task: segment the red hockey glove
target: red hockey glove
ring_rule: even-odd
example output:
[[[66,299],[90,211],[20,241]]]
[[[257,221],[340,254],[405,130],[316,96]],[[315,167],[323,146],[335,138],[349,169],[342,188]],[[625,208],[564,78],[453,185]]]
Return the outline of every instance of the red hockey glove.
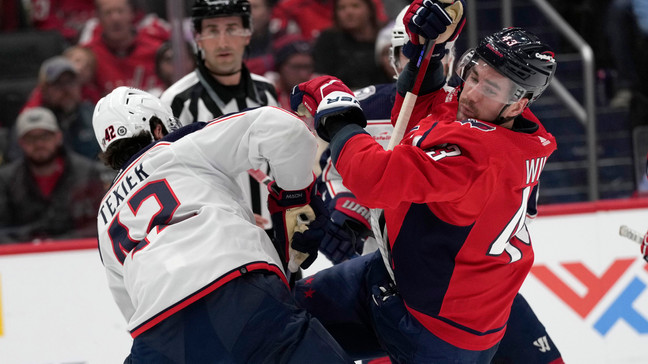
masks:
[[[271,214],[284,211],[288,209],[307,205],[310,201],[310,197],[312,193],[314,182],[305,189],[292,191],[284,190],[278,187],[275,181],[273,181],[268,184],[268,189],[269,193],[268,198],[268,209]]]
[[[326,141],[330,141],[336,131],[340,129],[340,125],[336,123],[336,129],[332,125],[326,126],[326,119],[332,116],[338,115],[344,116],[335,120],[341,120],[344,125],[349,124],[357,124],[364,128],[367,124],[366,119],[358,101],[352,91],[339,79],[331,76],[321,76],[295,86],[291,93],[291,108],[299,114],[304,116],[307,112],[314,116],[314,122],[315,128],[319,136]]]
[[[268,207],[273,225],[273,234],[272,241],[281,258],[284,269],[288,269],[292,272],[296,272],[300,266],[307,267],[316,259],[319,242],[319,237],[316,242],[314,255],[312,252],[312,246],[315,242],[313,237],[314,233],[309,233],[304,238],[301,234],[308,230],[308,224],[317,218],[312,208],[308,205],[315,196],[314,182],[304,190],[288,191],[277,188],[277,184],[273,181],[268,184]],[[297,238],[300,242],[296,244],[301,250],[294,250],[291,244],[294,240],[297,233],[301,233]]]
[[[648,231],[644,236],[643,241],[640,248],[641,248],[641,252],[645,261],[648,263]]]
[[[465,22],[465,15],[463,10],[465,6],[465,0],[415,0],[409,7],[404,17],[403,22],[410,41],[415,45],[421,45],[427,40],[436,41],[437,44],[455,40],[461,31]],[[420,39],[420,36],[425,39]]]

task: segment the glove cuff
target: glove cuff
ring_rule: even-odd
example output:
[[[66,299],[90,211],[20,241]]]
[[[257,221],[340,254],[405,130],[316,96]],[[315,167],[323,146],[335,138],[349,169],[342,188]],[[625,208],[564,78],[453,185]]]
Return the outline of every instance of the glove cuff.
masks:
[[[284,211],[288,209],[305,205],[309,203],[314,183],[305,189],[290,191],[281,189],[276,186],[276,182],[274,180],[268,184],[268,189],[269,193],[268,198],[268,209],[271,214]]]
[[[319,128],[318,129],[318,135],[324,140],[328,142],[345,126],[350,124],[354,124],[364,128],[367,124],[366,118],[362,110],[355,108],[344,110],[342,113],[329,116],[323,118]]]
[[[331,212],[336,211],[340,212],[356,221],[370,231],[371,229],[370,220],[371,216],[369,208],[362,205],[349,193],[344,193],[336,196],[333,201],[335,203],[329,208],[332,208]]]
[[[422,50],[423,52],[424,45],[418,45],[414,44],[410,41],[409,41],[402,47],[402,52],[404,56],[411,60],[417,60],[422,54]]]
[[[321,124],[325,123],[326,118],[330,116],[345,113],[346,111],[356,109],[361,110],[360,104],[355,95],[341,91],[333,91],[324,97],[317,107],[317,110],[315,116],[315,125]]]
[[[441,63],[438,59],[432,58],[429,64],[419,91],[418,96],[425,95],[440,89],[445,85],[445,76],[443,67]],[[397,82],[397,90],[401,96],[404,96],[406,92],[412,90],[418,70],[414,60],[410,60],[405,67],[399,76]]]

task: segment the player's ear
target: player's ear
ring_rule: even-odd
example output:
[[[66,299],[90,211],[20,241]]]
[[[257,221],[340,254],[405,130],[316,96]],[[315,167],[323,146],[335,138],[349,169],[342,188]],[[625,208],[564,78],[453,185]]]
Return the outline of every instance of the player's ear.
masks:
[[[159,140],[163,138],[165,134],[164,133],[164,128],[162,124],[158,123],[157,122],[152,131],[155,140]]]
[[[196,49],[200,52],[202,52],[203,47],[202,44],[203,44],[202,39],[200,35],[201,34],[195,34],[194,37],[195,45]]]
[[[529,99],[525,98],[522,99],[510,105],[507,109],[507,116],[510,117],[515,117],[523,112],[527,105],[528,105]]]

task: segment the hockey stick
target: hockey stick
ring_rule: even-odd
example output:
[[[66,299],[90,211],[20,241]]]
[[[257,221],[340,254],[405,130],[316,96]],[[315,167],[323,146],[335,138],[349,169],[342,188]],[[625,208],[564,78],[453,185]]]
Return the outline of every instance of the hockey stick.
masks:
[[[644,236],[644,235],[631,228],[626,225],[621,225],[619,229],[619,235],[635,242],[638,244],[643,244]]]
[[[423,55],[420,56],[417,65],[417,72],[412,90],[407,92],[405,96],[402,104],[388,145],[387,150],[391,150],[400,142],[404,135],[421,87],[425,75],[432,55],[432,52],[436,44],[444,42],[451,36],[463,14],[463,6],[460,1],[450,0],[438,0],[442,3],[451,4],[444,9],[452,19],[452,24],[448,26],[447,30],[434,40],[428,40],[425,45]]]
[[[452,19],[452,23],[447,28],[445,32],[440,35],[434,40],[428,40],[424,46],[424,50],[417,63],[417,71],[412,89],[406,93],[402,104],[399,111],[396,123],[386,150],[393,150],[396,145],[399,144],[405,133],[407,127],[422,84],[432,55],[432,52],[436,44],[444,42],[450,37],[455,30],[463,14],[463,6],[460,1],[450,0],[439,0],[440,3],[451,4],[444,9]],[[371,209],[371,223],[386,269],[394,281],[394,275],[389,260],[390,254],[387,239],[387,235],[380,230],[380,218],[383,211],[380,209]],[[423,38],[419,37],[422,43]]]

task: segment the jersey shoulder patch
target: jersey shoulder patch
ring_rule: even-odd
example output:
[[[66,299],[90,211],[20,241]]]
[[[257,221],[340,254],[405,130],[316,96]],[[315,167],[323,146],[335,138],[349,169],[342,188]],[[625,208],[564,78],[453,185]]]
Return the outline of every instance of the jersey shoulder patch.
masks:
[[[473,128],[486,132],[493,131],[497,128],[493,126],[478,120],[474,119],[470,118],[472,119],[461,120],[457,122],[463,125],[468,125],[472,128]]]

